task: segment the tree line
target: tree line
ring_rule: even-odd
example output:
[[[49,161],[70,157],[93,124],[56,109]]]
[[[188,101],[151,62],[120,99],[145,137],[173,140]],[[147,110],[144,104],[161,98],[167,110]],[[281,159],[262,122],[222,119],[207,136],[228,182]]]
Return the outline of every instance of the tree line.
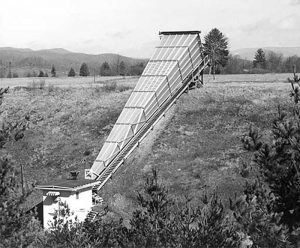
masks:
[[[223,68],[220,68],[219,73],[224,74],[232,74],[253,73],[253,74],[260,73],[292,73],[294,64],[299,70],[300,66],[300,57],[293,55],[295,56],[284,57],[282,54],[271,51],[265,51],[261,48],[256,51],[254,56],[253,61],[243,59],[238,55],[229,55],[228,60],[226,64]]]
[[[223,74],[264,73],[287,73],[292,72],[293,65],[296,65],[296,68],[300,69],[300,57],[296,56],[283,57],[283,55],[272,51],[264,51],[261,48],[257,50],[252,60],[243,59],[238,55],[232,55],[228,48],[229,40],[219,29],[214,28],[204,37],[203,54],[208,56],[210,60],[209,66],[205,73],[218,74]],[[119,60],[114,63],[110,64],[106,61],[99,66],[94,66],[90,69],[87,63],[82,63],[78,71],[73,67],[70,68],[67,74],[68,77],[97,75],[104,76],[115,76],[119,75],[123,76],[127,75],[132,76],[136,76],[141,75],[146,65],[147,64],[142,62],[131,65]],[[11,62],[8,63],[8,66],[4,66],[3,62],[0,59],[0,77],[4,77],[11,78],[20,76],[15,70],[13,73]],[[39,73],[34,71],[25,73],[24,77],[47,77],[48,75],[47,71],[40,70]],[[54,65],[52,65],[51,72],[51,76],[54,77],[58,76],[55,69]]]
[[[123,61],[119,62],[115,64],[111,65],[107,62],[102,63],[102,65],[96,69],[91,73],[86,63],[82,63],[82,64],[79,70],[79,76],[99,75],[100,76],[115,76],[119,75],[124,76],[128,75],[129,76],[136,76],[141,75],[146,65],[143,63],[138,63],[134,65],[128,65]],[[76,72],[75,72],[74,68],[71,68],[68,74],[69,77],[76,76]]]
[[[116,63],[110,64],[107,62],[102,63],[99,67],[94,68],[93,66],[91,70],[86,62],[82,63],[77,73],[74,67],[70,67],[70,69],[67,73],[67,77],[84,76],[82,77],[95,75],[104,76],[137,76],[141,75],[146,65],[147,64],[142,62],[134,64],[128,64],[122,61]],[[19,77],[18,70],[12,68],[11,62],[9,62],[7,67],[0,63],[0,78],[15,78]],[[29,70],[22,75],[25,77],[49,77],[47,70],[39,70],[38,72],[34,70]],[[56,70],[55,65],[52,65],[50,72],[51,77],[58,77],[58,74]]]
[[[300,67],[300,57],[293,55],[295,56],[284,57],[282,54],[271,51],[265,51],[261,48],[258,49],[255,54],[252,61],[250,60],[241,58],[239,55],[232,55],[228,49],[228,39],[219,29],[213,28],[204,38],[204,44],[203,46],[204,54],[209,56],[210,60],[209,68],[205,71],[208,73],[215,74],[237,74],[250,73],[254,74],[259,73],[292,73],[294,64],[298,70]]]

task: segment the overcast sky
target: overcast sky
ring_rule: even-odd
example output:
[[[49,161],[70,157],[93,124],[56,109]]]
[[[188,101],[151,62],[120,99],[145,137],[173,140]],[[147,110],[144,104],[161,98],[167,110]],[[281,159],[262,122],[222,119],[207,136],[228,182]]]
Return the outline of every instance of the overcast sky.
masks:
[[[211,28],[218,27],[229,39],[230,49],[250,47],[279,46],[300,46],[300,0],[25,0],[0,0],[0,47],[5,46],[23,48],[41,49],[61,47],[72,51],[96,54],[111,52],[134,57],[149,57],[158,41],[158,32],[166,30],[201,30],[203,37]]]

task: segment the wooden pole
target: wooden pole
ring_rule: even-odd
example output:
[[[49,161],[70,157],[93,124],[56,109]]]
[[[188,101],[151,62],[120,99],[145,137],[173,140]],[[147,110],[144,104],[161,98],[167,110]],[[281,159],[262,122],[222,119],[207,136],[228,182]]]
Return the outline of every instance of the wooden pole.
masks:
[[[21,178],[22,192],[23,196],[25,194],[24,179],[24,174],[23,163],[21,163]]]
[[[94,70],[94,85],[95,83],[95,68]]]

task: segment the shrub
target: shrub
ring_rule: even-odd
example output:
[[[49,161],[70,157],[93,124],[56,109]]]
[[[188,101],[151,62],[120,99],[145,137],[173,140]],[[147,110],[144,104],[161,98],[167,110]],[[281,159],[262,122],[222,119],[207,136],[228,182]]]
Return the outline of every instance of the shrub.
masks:
[[[56,70],[53,64],[51,70],[51,75],[52,77],[56,77]]]
[[[169,195],[165,187],[159,183],[158,178],[157,171],[153,170],[151,176],[147,178],[144,188],[138,195],[138,199],[139,208],[133,212],[133,216],[130,223],[132,228],[122,233],[121,246],[128,247],[217,247],[238,247],[240,243],[239,237],[235,230],[233,225],[228,221],[224,206],[214,193],[211,198],[207,197],[202,198],[205,207],[191,207],[188,200],[180,207]]]
[[[269,247],[276,247],[271,245],[273,240],[276,240],[276,237],[284,236],[284,225],[288,225],[289,231],[285,236],[295,243],[299,240],[300,222],[300,149],[300,128],[299,83],[300,80],[294,71],[294,79],[287,79],[291,83],[292,89],[290,95],[292,98],[292,108],[288,108],[284,112],[279,105],[277,117],[274,120],[271,128],[272,136],[265,141],[256,129],[251,127],[248,135],[243,138],[244,147],[249,151],[254,151],[253,166],[254,170],[258,173],[257,177],[257,181],[261,181],[260,186],[254,185],[251,190],[258,199],[263,199],[265,203],[264,209],[261,210],[262,213],[268,213],[267,220],[273,218],[268,227],[264,227],[264,231],[269,227],[269,237],[265,236],[264,242],[269,243]],[[264,187],[267,188],[263,191],[259,189]],[[260,193],[258,197],[257,191]]]
[[[268,189],[258,180],[253,183],[246,184],[244,194],[234,200],[235,201],[230,200],[230,207],[236,230],[243,239],[243,245],[249,244],[245,247],[270,247],[274,248],[291,247],[288,240],[289,236],[288,229],[285,225],[280,223],[281,218],[281,214],[274,212],[269,208],[273,198],[268,194]]]
[[[54,85],[48,85],[47,88],[48,93],[54,92],[56,88]]]
[[[41,80],[34,81],[33,79],[33,81],[28,83],[27,86],[27,88],[25,89],[30,90],[35,90],[39,89],[43,90],[45,87],[45,80],[41,79]]]
[[[7,75],[7,78],[12,78],[12,74],[10,70]]]
[[[132,89],[132,87],[127,85],[118,85],[117,87],[117,91],[121,92],[126,91]]]
[[[14,72],[12,75],[13,78],[18,78],[19,77],[18,73]]]
[[[30,194],[28,191],[22,193],[22,187],[17,181],[17,177],[18,173],[13,167],[11,162],[7,159],[2,158],[0,161],[0,182],[1,180],[0,189],[0,227],[1,245],[8,247],[26,247],[32,243],[35,240],[36,236],[35,234],[40,231],[40,225],[33,219],[34,215],[30,213],[26,213],[22,206],[25,201],[26,197]]]
[[[26,77],[32,77],[32,76],[31,72],[27,72],[23,75]]]
[[[38,77],[44,77],[44,72],[40,70]]]
[[[117,87],[117,83],[114,81],[110,82],[104,82],[103,87],[103,89],[105,92],[109,92],[116,91]]]
[[[0,157],[0,227],[1,247],[27,247],[35,242],[41,230],[39,223],[34,218],[34,213],[27,213],[24,208],[24,204],[27,197],[31,191],[26,188],[24,184],[19,183],[18,178],[19,174],[11,160],[5,157]],[[0,128],[0,151],[6,143],[11,140],[17,141],[23,138],[24,132],[28,126],[29,117],[25,117],[25,120],[15,123],[7,123]],[[2,100],[4,94],[8,92],[8,89],[4,89],[0,88],[0,100]]]
[[[94,90],[95,88],[95,93],[99,93],[102,92],[102,87],[98,86],[95,86]]]

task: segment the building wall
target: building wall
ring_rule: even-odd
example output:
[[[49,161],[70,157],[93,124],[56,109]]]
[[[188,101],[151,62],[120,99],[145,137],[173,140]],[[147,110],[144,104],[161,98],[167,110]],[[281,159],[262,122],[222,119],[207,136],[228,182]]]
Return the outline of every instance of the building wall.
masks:
[[[50,190],[53,191],[60,192],[60,196],[57,196],[60,198],[60,202],[66,203],[74,214],[72,217],[73,218],[77,217],[79,221],[84,221],[88,213],[91,209],[92,205],[92,188],[90,187],[77,192],[70,191]],[[57,197],[47,196],[48,190],[43,190],[43,206],[44,228],[51,228],[51,223],[55,214],[56,210],[62,207],[57,200]]]

